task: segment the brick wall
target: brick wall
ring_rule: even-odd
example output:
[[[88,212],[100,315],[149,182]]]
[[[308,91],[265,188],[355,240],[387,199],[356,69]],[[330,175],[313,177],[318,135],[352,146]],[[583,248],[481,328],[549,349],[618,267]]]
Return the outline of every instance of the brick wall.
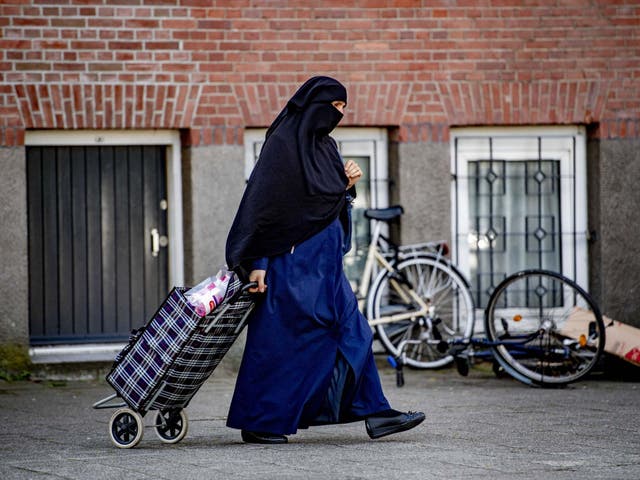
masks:
[[[399,141],[447,140],[449,125],[595,124],[594,135],[601,138],[640,137],[640,2],[629,0],[370,0],[317,2],[298,0],[32,0],[3,0],[0,10],[0,145],[21,145],[27,128],[188,128],[192,144],[238,144],[245,126],[266,126],[298,85],[312,74],[329,74],[343,81],[349,89],[350,103],[344,125],[399,126]]]

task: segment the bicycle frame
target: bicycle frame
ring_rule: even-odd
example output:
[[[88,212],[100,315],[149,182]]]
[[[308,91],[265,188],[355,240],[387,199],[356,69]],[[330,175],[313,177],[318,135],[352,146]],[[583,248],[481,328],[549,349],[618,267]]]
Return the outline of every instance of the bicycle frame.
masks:
[[[370,286],[376,272],[374,269],[376,264],[390,272],[394,271],[393,267],[382,254],[379,245],[383,223],[379,221],[374,221],[374,226],[370,242],[368,248],[365,265],[362,276],[362,280],[356,293],[359,301],[359,305],[362,311],[363,304],[366,300]]]
[[[357,291],[358,302],[360,310],[364,311],[365,304],[373,278],[378,275],[380,270],[376,270],[376,266],[391,273],[396,271],[395,266],[400,260],[414,256],[418,256],[427,252],[434,255],[439,259],[443,256],[441,247],[435,250],[435,246],[442,245],[442,242],[432,242],[403,246],[396,246],[382,235],[383,221],[374,221],[374,226],[369,245],[361,282]],[[390,282],[396,293],[406,302],[412,301],[419,306],[419,309],[406,313],[397,314],[381,317],[375,320],[370,320],[368,325],[373,326],[386,323],[391,323],[426,315],[429,307],[424,301],[414,290],[412,286],[407,284],[407,288],[402,287],[399,281],[392,278]],[[382,239],[393,248],[385,257],[381,248]],[[390,254],[394,255],[390,261]]]
[[[458,372],[465,377],[468,372],[468,358],[480,358],[485,360],[492,359],[496,360],[493,349],[502,346],[508,348],[511,355],[521,357],[539,357],[549,351],[536,346],[525,345],[545,332],[539,331],[527,335],[512,336],[508,339],[497,341],[492,341],[486,338],[479,338],[473,337],[466,339],[449,342],[442,342],[441,347],[454,357]],[[406,363],[406,350],[408,345],[423,345],[423,340],[413,340],[405,339],[398,345],[399,355],[395,357],[389,356],[387,359],[389,363],[396,371],[396,385],[401,388],[404,384],[403,368]],[[566,346],[559,346],[553,353],[567,359],[570,354],[570,349]],[[458,360],[463,359],[463,366]],[[482,351],[475,351],[478,347]]]
[[[393,257],[392,263],[382,254],[380,247],[380,242],[382,238],[382,222],[376,220],[368,249],[367,256],[363,273],[363,280],[359,287],[357,294],[360,310],[363,311],[371,283],[371,281],[378,272],[374,269],[376,265],[391,273],[396,271],[394,266],[399,256],[399,250],[394,246]],[[428,306],[413,289],[409,284],[407,288],[402,287],[397,279],[391,279],[390,282],[395,292],[399,294],[405,302],[413,301],[419,308],[410,312],[406,312],[382,317],[369,321],[369,325],[373,327],[380,324],[397,322],[408,319],[413,319],[420,316],[425,316],[428,312]]]
[[[468,351],[469,347],[486,349],[503,346],[512,354],[527,356],[537,356],[548,351],[536,346],[526,345],[530,342],[541,336],[543,332],[534,332],[527,335],[520,335],[503,340],[496,341],[492,341],[486,338],[472,338],[451,343],[452,350],[458,347],[464,347],[464,350],[453,354],[458,356],[464,352],[468,357],[489,358],[493,358],[493,352],[489,355],[480,354],[474,350]],[[553,353],[568,357],[570,350],[565,346],[556,348]]]
[[[588,294],[576,283],[559,273],[541,269],[531,269],[517,272],[504,279],[492,293],[485,311],[485,336],[475,337],[471,334],[464,337],[441,338],[436,347],[439,352],[452,358],[460,375],[467,376],[473,359],[493,360],[493,369],[496,374],[503,371],[524,384],[534,386],[557,387],[579,380],[590,372],[604,349],[606,328],[599,309]],[[398,387],[403,383],[402,367],[412,362],[424,342],[424,338],[406,338],[396,345],[388,362],[397,370]],[[432,345],[437,338],[428,339]]]

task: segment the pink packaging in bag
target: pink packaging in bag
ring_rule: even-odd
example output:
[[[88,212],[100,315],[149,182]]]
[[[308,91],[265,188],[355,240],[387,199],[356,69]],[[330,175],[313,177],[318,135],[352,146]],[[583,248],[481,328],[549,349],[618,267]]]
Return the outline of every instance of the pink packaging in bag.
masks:
[[[193,307],[197,315],[203,317],[210,313],[223,301],[231,275],[231,272],[225,269],[221,269],[217,274],[204,280],[186,292],[185,296],[190,305]]]

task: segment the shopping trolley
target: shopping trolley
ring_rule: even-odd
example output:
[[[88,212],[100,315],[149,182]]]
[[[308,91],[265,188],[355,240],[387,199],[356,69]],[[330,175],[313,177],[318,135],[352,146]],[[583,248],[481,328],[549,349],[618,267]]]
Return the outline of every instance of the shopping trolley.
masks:
[[[184,410],[200,387],[209,377],[242,331],[255,304],[253,295],[248,292],[249,288],[256,287],[255,283],[244,285],[236,275],[232,274],[224,299],[208,316],[199,317],[184,296],[188,289],[179,287],[173,288],[156,313],[145,326],[132,332],[129,342],[117,356],[106,380],[117,392],[93,404],[94,409],[117,408],[109,422],[108,431],[112,441],[118,448],[132,448],[141,441],[144,429],[143,418],[149,411],[157,411],[152,428],[163,443],[176,443],[183,439],[188,429],[188,419]]]

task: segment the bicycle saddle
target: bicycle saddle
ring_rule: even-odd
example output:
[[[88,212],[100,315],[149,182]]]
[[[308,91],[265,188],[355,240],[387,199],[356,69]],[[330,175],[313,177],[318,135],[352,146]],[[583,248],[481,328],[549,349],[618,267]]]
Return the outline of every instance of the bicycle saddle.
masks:
[[[386,208],[380,209],[369,209],[365,210],[364,214],[365,218],[378,220],[383,221],[389,221],[394,219],[402,215],[404,211],[402,206],[397,205]]]

